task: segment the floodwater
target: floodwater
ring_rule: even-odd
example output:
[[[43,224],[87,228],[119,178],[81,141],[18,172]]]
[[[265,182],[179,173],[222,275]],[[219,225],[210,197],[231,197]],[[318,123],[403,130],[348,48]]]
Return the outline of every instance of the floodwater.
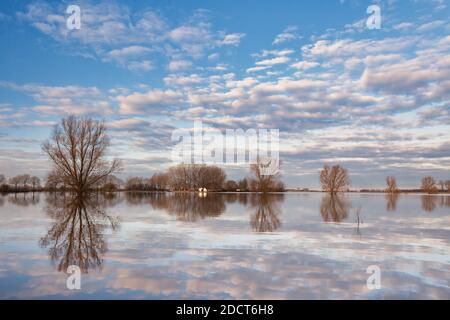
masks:
[[[81,199],[61,195],[43,194],[0,195],[0,299],[7,299],[450,299],[450,196],[413,194],[389,196],[382,194],[349,194],[332,197],[322,193],[250,194],[150,194],[140,193],[100,194]],[[81,272],[79,280],[80,289],[76,289],[77,271],[68,266],[77,266]],[[67,273],[68,268],[76,273]]]

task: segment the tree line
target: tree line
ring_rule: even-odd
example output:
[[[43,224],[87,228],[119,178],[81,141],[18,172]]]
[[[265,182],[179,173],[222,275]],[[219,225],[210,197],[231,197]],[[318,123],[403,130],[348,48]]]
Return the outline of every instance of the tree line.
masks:
[[[331,166],[325,165],[320,173],[320,180],[322,191],[333,194],[340,192],[350,191],[350,181],[348,169],[338,165]],[[421,184],[419,189],[413,191],[420,191],[428,193],[446,192],[450,192],[450,180],[436,180],[431,176],[426,176],[421,179]],[[383,192],[393,194],[401,191],[398,186],[396,178],[392,176],[387,176],[385,180],[386,182],[386,187]]]
[[[39,177],[28,174],[18,175],[7,179],[4,174],[0,174],[0,192],[20,192],[37,191],[41,191],[42,189],[41,185],[41,181]]]

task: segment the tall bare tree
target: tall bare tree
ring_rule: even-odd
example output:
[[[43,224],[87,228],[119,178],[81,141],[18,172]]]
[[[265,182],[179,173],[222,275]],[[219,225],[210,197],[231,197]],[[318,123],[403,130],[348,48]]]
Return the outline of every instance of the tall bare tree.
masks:
[[[445,183],[447,192],[450,192],[450,180],[446,180]]]
[[[348,170],[344,168],[339,165],[335,165],[331,167],[327,165],[325,165],[322,170],[320,174],[320,181],[322,186],[322,190],[333,194],[339,192],[345,191],[349,188],[350,184],[350,178],[349,180]]]
[[[427,177],[422,178],[421,183],[421,188],[424,192],[431,193],[435,192],[438,190],[436,184],[436,182],[434,178],[430,176],[425,176]]]
[[[0,174],[0,185],[4,184],[6,181],[6,179],[4,175],[2,174]]]
[[[386,176],[386,182],[387,186],[386,191],[388,193],[395,193],[399,192],[399,190],[397,186],[396,178],[392,176],[388,176],[387,178]]]
[[[54,170],[59,172],[64,183],[66,185],[78,193],[83,193],[87,191],[99,181],[112,174],[120,170],[121,166],[120,161],[116,159],[109,163],[106,159],[106,151],[110,143],[106,131],[106,125],[102,122],[85,118],[78,118],[74,116],[70,116],[61,120],[61,124],[56,126],[50,139],[43,144],[42,148],[53,162]]]

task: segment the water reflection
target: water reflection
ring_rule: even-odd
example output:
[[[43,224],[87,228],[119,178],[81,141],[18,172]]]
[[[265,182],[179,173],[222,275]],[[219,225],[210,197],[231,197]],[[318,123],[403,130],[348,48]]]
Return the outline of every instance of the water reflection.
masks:
[[[398,193],[389,193],[385,195],[386,201],[387,201],[386,208],[387,211],[396,211],[397,207],[397,203],[400,196]]]
[[[225,211],[226,207],[225,202],[226,198],[219,194],[212,193],[201,197],[194,193],[174,193],[170,194],[164,193],[127,193],[126,196],[127,203],[136,205],[144,203],[148,203],[155,209],[163,209],[169,214],[175,216],[177,220],[191,222],[193,222],[210,217],[218,217]]]
[[[104,239],[103,232],[109,228],[113,230],[117,229],[119,225],[119,220],[106,214],[103,207],[111,201],[101,195],[86,197],[49,195],[46,199],[46,212],[54,221],[45,236],[41,238],[39,242],[41,247],[45,248],[49,248],[49,254],[52,261],[57,264],[57,270],[65,272],[69,265],[77,265],[85,273],[92,269],[101,269],[103,261],[102,256],[107,250],[107,244]]]
[[[254,232],[272,232],[276,230],[280,227],[281,223],[280,217],[281,213],[280,205],[284,199],[284,194],[252,194],[250,197],[250,205],[253,210],[256,210],[251,215],[250,220],[250,224]]]
[[[325,194],[322,198],[320,208],[321,215],[323,219],[323,221],[328,222],[340,222],[347,218],[349,209],[351,205],[349,201],[345,195],[335,194]]]
[[[423,195],[421,196],[422,208],[423,210],[429,212],[430,212],[436,209],[438,197],[431,195]]]
[[[40,197],[39,193],[33,193],[29,194],[25,193],[19,194],[16,193],[8,198],[8,202],[15,205],[25,207],[38,204],[40,201]]]

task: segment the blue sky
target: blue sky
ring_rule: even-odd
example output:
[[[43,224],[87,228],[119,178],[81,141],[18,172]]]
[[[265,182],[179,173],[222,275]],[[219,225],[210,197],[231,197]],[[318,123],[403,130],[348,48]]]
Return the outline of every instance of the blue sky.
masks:
[[[171,134],[177,127],[190,125],[197,119],[222,130],[229,128],[271,128],[280,130],[280,154],[284,179],[289,186],[318,186],[318,172],[324,163],[339,163],[349,168],[354,187],[383,186],[385,175],[396,175],[401,187],[417,186],[421,177],[428,174],[440,179],[449,179],[450,165],[449,103],[450,93],[450,39],[449,4],[445,0],[431,1],[196,1],[6,1],[0,4],[0,172],[8,176],[26,172],[44,177],[50,166],[39,146],[62,116],[74,114],[107,120],[112,138],[111,156],[122,158],[126,166],[122,177],[138,174],[146,176],[170,166]],[[67,30],[65,9],[72,3],[81,7],[81,30]],[[380,5],[382,21],[381,29],[370,30],[366,27],[367,7],[372,4]],[[241,167],[226,167],[231,179],[244,175],[248,169]]]

